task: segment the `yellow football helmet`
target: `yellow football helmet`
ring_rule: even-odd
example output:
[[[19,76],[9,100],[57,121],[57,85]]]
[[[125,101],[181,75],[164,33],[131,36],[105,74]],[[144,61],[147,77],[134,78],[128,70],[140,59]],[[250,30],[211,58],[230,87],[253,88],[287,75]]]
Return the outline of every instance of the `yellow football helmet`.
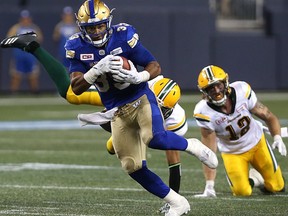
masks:
[[[111,24],[112,18],[113,17],[111,14],[113,10],[110,11],[110,10],[106,4],[99,0],[86,0],[80,7],[77,14],[76,15],[77,23],[81,32],[86,39],[91,43],[96,46],[99,47],[103,46],[108,40],[111,34],[110,31]],[[105,23],[106,25],[106,30],[102,32],[97,34],[96,32],[93,33],[87,32],[88,27],[89,28],[93,27]],[[102,39],[92,39],[95,38],[99,38],[100,35]]]
[[[226,101],[227,97],[227,92],[229,95],[230,91],[230,90],[228,78],[228,74],[221,68],[217,66],[211,65],[208,66],[202,69],[198,77],[198,86],[199,90],[203,93],[206,99],[210,102],[218,106],[222,106]],[[221,98],[217,100],[214,99],[208,94],[207,89],[213,85],[220,82],[223,82],[224,86],[223,92],[221,93],[223,94]]]
[[[181,91],[179,86],[175,81],[168,78],[163,78],[154,83],[152,90],[156,96],[159,104],[160,104],[161,110],[165,120],[167,118],[172,114],[173,109],[179,100],[181,96]]]

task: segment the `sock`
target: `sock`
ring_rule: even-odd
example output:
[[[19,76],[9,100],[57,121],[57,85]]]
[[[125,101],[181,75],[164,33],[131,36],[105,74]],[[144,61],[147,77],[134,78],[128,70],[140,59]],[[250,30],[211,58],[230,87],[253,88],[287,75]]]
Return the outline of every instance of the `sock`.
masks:
[[[146,163],[146,161],[143,161],[143,163],[142,168],[130,174],[128,174],[144,188],[151,193],[158,197],[162,199],[169,193],[170,189],[161,179],[161,178],[147,168]]]
[[[169,187],[175,191],[175,192],[179,193],[180,188],[181,176],[181,163],[176,163],[178,164],[169,165]]]
[[[40,47],[39,47],[32,53],[39,61],[43,66],[48,73],[51,79],[52,79],[56,86],[59,93],[62,97],[66,99],[66,93],[69,87],[70,83],[70,79],[68,75],[65,67],[56,59],[51,55],[44,49]]]
[[[167,195],[162,199],[166,200],[164,201],[170,204],[171,206],[171,204],[175,203],[175,201],[177,202],[181,196],[177,193],[171,189]]]
[[[213,181],[215,180],[207,180],[206,183],[205,189],[214,189],[215,182]]]

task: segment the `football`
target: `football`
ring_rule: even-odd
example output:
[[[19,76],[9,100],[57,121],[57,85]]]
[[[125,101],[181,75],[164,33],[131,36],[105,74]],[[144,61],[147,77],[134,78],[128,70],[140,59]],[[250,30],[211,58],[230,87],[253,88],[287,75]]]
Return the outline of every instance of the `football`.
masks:
[[[127,58],[126,58],[122,56],[119,56],[122,58],[123,62],[123,69],[130,70],[130,66]]]

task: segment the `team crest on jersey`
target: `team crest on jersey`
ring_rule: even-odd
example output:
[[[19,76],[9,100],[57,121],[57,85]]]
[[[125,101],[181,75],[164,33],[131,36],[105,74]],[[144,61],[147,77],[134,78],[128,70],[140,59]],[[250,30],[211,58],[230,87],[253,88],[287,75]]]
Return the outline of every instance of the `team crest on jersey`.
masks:
[[[94,54],[80,54],[80,60],[84,60],[82,61],[89,60],[94,60]]]
[[[98,53],[100,54],[98,55],[104,56],[105,54],[105,50],[101,49],[101,51],[100,49]]]
[[[66,50],[66,58],[68,58],[73,59],[75,56],[75,51],[73,50]]]
[[[123,51],[121,47],[119,47],[115,49],[110,52],[111,55],[118,55],[122,53],[123,53]]]
[[[227,117],[222,117],[219,119],[215,120],[215,122],[218,126],[219,125],[227,121]]]
[[[127,42],[131,48],[134,48],[136,45],[139,39],[139,35],[136,33],[135,33],[132,38],[128,41]]]

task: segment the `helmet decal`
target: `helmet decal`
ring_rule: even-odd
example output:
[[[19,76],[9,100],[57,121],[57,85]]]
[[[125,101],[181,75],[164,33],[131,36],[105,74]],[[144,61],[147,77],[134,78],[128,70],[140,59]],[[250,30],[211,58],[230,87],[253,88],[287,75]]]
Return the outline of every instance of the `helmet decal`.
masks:
[[[82,34],[81,34],[83,39],[97,47],[101,47],[102,46],[108,41],[111,36],[112,32],[111,25],[112,17],[113,17],[111,13],[112,13],[113,9],[111,11],[105,3],[99,0],[86,0],[80,7],[76,16],[78,26]],[[102,25],[100,24],[104,24],[106,25],[106,29],[104,29],[100,32],[95,31],[97,25]]]
[[[181,96],[181,91],[179,86],[175,81],[168,78],[162,78],[154,83],[153,86],[153,91],[155,94],[157,98],[158,102],[162,108],[164,107],[169,109],[173,109],[176,104],[179,100]]]
[[[219,106],[223,105],[226,101],[227,97],[227,95],[225,95],[230,93],[230,89],[228,79],[228,74],[221,68],[217,66],[211,65],[204,67],[201,71],[198,77],[198,87],[200,91],[201,92],[202,92],[204,96],[207,101]],[[221,82],[225,85],[222,91],[222,97],[221,99],[217,98],[213,99],[209,93],[207,91],[208,87],[209,87],[218,83]]]
[[[94,19],[95,17],[94,2],[94,0],[88,0],[88,4],[90,13],[90,19]]]
[[[166,97],[174,87],[174,86],[178,84],[175,81],[171,80],[169,80],[165,85],[165,83],[161,84],[164,85],[164,86],[160,92],[159,91],[158,97],[161,101],[165,101],[164,100]]]

